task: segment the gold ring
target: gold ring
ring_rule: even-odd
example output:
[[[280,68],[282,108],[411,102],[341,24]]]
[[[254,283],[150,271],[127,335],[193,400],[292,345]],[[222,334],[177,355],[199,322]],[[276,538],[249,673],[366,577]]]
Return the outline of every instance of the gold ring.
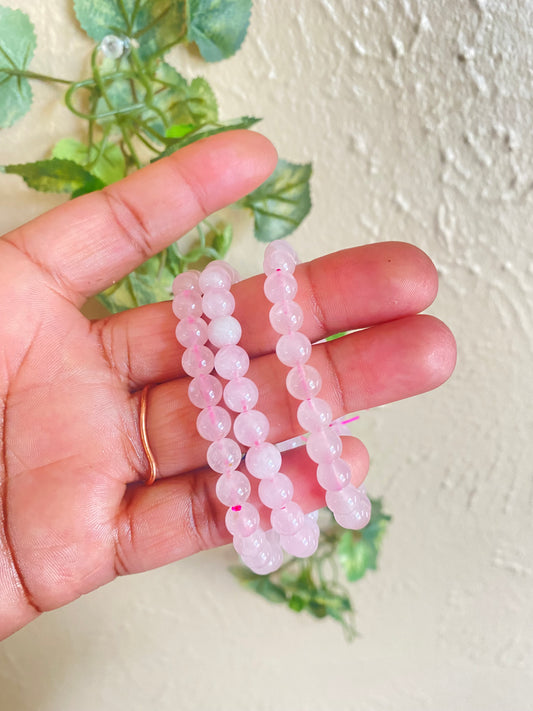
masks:
[[[148,441],[146,425],[147,396],[149,387],[147,384],[143,389],[141,394],[140,411],[140,429],[142,445],[148,460],[149,461],[150,471],[149,477],[145,480],[145,485],[152,485],[156,479],[158,474],[158,470],[156,462]]]

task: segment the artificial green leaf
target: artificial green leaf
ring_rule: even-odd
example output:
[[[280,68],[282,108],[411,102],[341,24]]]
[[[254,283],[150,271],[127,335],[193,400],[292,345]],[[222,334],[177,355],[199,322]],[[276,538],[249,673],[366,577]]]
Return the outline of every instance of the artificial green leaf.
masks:
[[[349,581],[354,581],[363,577],[368,569],[376,569],[378,552],[375,546],[361,537],[356,537],[352,532],[348,531],[342,536],[337,549],[340,562]]]
[[[286,602],[287,600],[285,593],[282,587],[274,583],[268,576],[258,575],[247,568],[243,566],[231,566],[230,571],[244,586],[252,590],[271,602],[276,603]]]
[[[21,11],[5,7],[0,7],[0,128],[5,128],[11,126],[29,110],[32,102],[32,92],[28,79],[16,73],[25,70],[33,55],[36,45],[36,39],[33,26],[27,15]]]
[[[300,165],[290,163],[284,160],[280,159],[274,172],[262,185],[239,202],[240,206],[251,209],[253,213],[255,226],[254,230],[255,236],[259,241],[268,242],[285,237],[296,229],[309,212],[311,207],[310,190],[310,181],[312,169],[310,164]]]
[[[181,139],[175,140],[158,156],[152,160],[152,162],[168,156],[180,149],[201,139],[224,132],[240,129],[245,129],[249,128],[261,119],[250,117],[240,117],[240,118],[222,123],[214,124],[207,124],[191,132]]]
[[[360,531],[348,531],[343,534],[337,546],[337,553],[348,580],[354,581],[363,577],[367,570],[376,570],[381,541],[391,517],[383,512],[381,500],[373,500],[372,505],[372,512],[371,519],[368,525]]]
[[[296,594],[292,594],[290,598],[288,604],[289,608],[296,612],[302,611],[306,606],[306,602],[303,598]]]
[[[194,130],[194,124],[177,124],[169,127],[165,132],[165,136],[168,138],[182,138],[193,130]]]
[[[212,240],[212,247],[217,253],[217,259],[224,259],[229,249],[233,239],[233,228],[231,223],[227,223],[222,230],[217,231]]]
[[[211,62],[218,61],[233,55],[240,47],[246,35],[250,19],[252,0],[187,0],[187,40],[196,43],[205,60]]]
[[[124,155],[117,144],[109,142],[102,148],[102,142],[94,144],[89,152],[88,146],[72,138],[60,139],[53,149],[52,154],[54,158],[71,160],[86,168],[106,185],[112,184],[125,176],[126,169]]]
[[[218,104],[214,93],[208,82],[203,77],[196,77],[191,82],[189,91],[188,106],[192,116],[196,125],[202,125],[208,123],[215,123],[218,119]]]
[[[168,300],[171,296],[171,285],[175,275],[168,267],[166,252],[162,252],[148,260],[142,265],[119,282],[98,295],[99,300],[110,312],[115,313],[147,304]]]
[[[91,173],[72,160],[68,160],[53,158],[53,159],[24,164],[8,165],[4,167],[4,172],[21,176],[30,187],[43,192],[66,193],[75,193],[83,189],[85,193],[104,188],[104,183]]]
[[[180,136],[168,133],[167,125],[191,126],[191,130],[207,123],[215,123],[218,118],[218,107],[215,96],[207,81],[201,78],[194,79],[190,84],[171,65],[161,61],[153,75],[154,93],[152,97],[144,99],[146,104],[148,116],[148,125],[162,136],[169,135],[173,138],[181,138],[191,132],[187,131]]]
[[[112,34],[136,40],[139,45],[137,52],[142,60],[164,55],[172,46],[186,38],[186,0],[74,0],[74,9],[80,25],[90,37],[99,42],[106,36]]]

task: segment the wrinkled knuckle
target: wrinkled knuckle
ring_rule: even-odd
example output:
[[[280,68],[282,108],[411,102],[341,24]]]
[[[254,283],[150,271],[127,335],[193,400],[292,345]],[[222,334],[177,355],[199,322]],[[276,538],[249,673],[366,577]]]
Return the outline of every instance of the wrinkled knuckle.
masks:
[[[141,213],[137,211],[134,205],[126,200],[118,193],[116,189],[104,189],[99,193],[105,202],[111,219],[114,224],[116,229],[127,241],[140,256],[142,262],[148,260],[153,254],[152,241],[150,233],[145,224]]]
[[[208,483],[205,477],[192,476],[188,500],[189,504],[188,519],[191,537],[195,542],[195,546],[200,550],[207,550],[227,543],[229,535],[225,527],[225,522],[223,511],[216,498],[214,490]]]

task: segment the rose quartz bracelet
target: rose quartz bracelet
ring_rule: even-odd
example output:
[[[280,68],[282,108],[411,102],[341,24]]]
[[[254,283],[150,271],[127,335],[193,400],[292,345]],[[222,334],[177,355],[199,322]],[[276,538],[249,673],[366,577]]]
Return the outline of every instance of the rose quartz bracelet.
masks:
[[[214,366],[221,375],[228,378],[248,369],[248,355],[238,345],[231,351],[223,349],[240,339],[240,327],[227,312],[233,310],[234,301],[229,289],[234,275],[231,268],[215,263],[202,273],[188,272],[178,275],[173,283],[174,300],[171,307],[179,320],[176,330],[177,341],[186,348],[181,359],[184,370],[192,378],[188,390],[191,402],[201,410],[196,423],[199,434],[210,442],[207,454],[208,465],[220,475],[216,488],[218,498],[228,509],[226,516],[226,526],[234,538],[234,546],[244,563],[255,572],[263,574],[275,571],[282,563],[283,557],[278,540],[261,529],[259,511],[248,500],[251,488],[246,474],[237,470],[242,460],[240,446],[228,436],[232,425],[230,416],[226,409],[218,405],[223,395],[222,383],[211,374]],[[221,348],[216,355],[206,344],[208,337]],[[207,312],[213,317],[209,327],[202,317],[204,302]]]
[[[347,462],[341,458],[342,440],[330,425],[332,421],[332,412],[328,403],[318,397],[322,384],[320,375],[315,368],[306,364],[311,354],[311,344],[308,338],[299,331],[303,321],[303,312],[294,300],[297,290],[297,282],[293,274],[298,261],[295,251],[284,241],[274,241],[266,247],[264,259],[264,269],[266,276],[264,289],[267,299],[273,303],[269,316],[272,327],[280,336],[276,346],[276,353],[282,363],[291,368],[286,377],[286,387],[292,396],[301,401],[297,413],[298,423],[311,434],[306,440],[307,452],[312,460],[317,463],[317,480],[326,491],[326,503],[340,525],[345,528],[356,530],[363,528],[370,520],[371,504],[363,489],[350,484],[351,471]]]

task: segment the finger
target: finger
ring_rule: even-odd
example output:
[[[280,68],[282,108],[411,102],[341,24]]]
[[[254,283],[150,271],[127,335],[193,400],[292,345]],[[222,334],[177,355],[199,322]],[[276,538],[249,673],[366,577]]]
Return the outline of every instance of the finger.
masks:
[[[334,417],[409,397],[435,388],[449,377],[455,364],[455,342],[448,328],[435,317],[418,315],[379,325],[330,342],[315,345],[309,363],[320,371],[323,383],[320,394],[332,407]],[[208,443],[197,434],[195,424],[198,412],[189,402],[187,392],[189,378],[183,378],[151,388],[147,415],[148,437],[162,477],[168,477],[205,466]],[[298,402],[287,393],[285,386],[286,369],[273,353],[253,360],[248,375],[257,384],[260,395],[257,407],[268,416],[270,423],[269,439],[273,442],[283,441],[302,432],[296,417]],[[146,470],[146,462],[139,460],[138,471]],[[139,395],[135,394],[131,397],[138,403]]]
[[[186,147],[167,158],[157,162],[100,191],[83,196],[49,212],[7,235],[5,239],[18,248],[42,269],[53,286],[78,305],[88,297],[111,285],[189,230],[209,214],[243,197],[265,180],[275,167],[276,153],[269,141],[258,133],[245,131],[234,131],[204,139]]]
[[[129,490],[125,498],[118,519],[115,569],[122,574],[140,572],[173,562],[200,551],[229,543],[232,539],[225,526],[225,516],[227,508],[218,501],[215,490],[218,474],[205,468],[193,473],[156,482],[152,487],[135,487]],[[303,448],[283,453],[283,470],[294,483],[294,500],[300,504],[306,513],[325,506],[324,491],[316,481],[316,465],[309,458]],[[363,445],[356,438],[343,438],[343,457],[352,466],[352,482],[357,486],[362,483],[368,469],[368,455]],[[269,528],[270,511],[261,505],[257,493],[257,480],[251,480],[253,491],[249,500],[260,509],[262,527]]]
[[[297,300],[302,307],[305,317],[302,330],[313,342],[335,333],[364,327],[416,314],[429,306],[435,298],[438,282],[436,269],[425,253],[411,245],[399,242],[373,244],[341,251],[299,266],[297,271],[298,285]],[[178,345],[175,336],[176,318],[172,312],[170,301],[120,313],[94,323],[93,329],[105,353],[119,375],[133,390],[148,383],[163,382],[183,375],[181,364],[182,349]],[[273,351],[278,336],[269,325],[268,314],[271,305],[263,294],[264,276],[257,276],[233,286],[237,306],[235,313],[243,326],[242,344],[252,357]]]

